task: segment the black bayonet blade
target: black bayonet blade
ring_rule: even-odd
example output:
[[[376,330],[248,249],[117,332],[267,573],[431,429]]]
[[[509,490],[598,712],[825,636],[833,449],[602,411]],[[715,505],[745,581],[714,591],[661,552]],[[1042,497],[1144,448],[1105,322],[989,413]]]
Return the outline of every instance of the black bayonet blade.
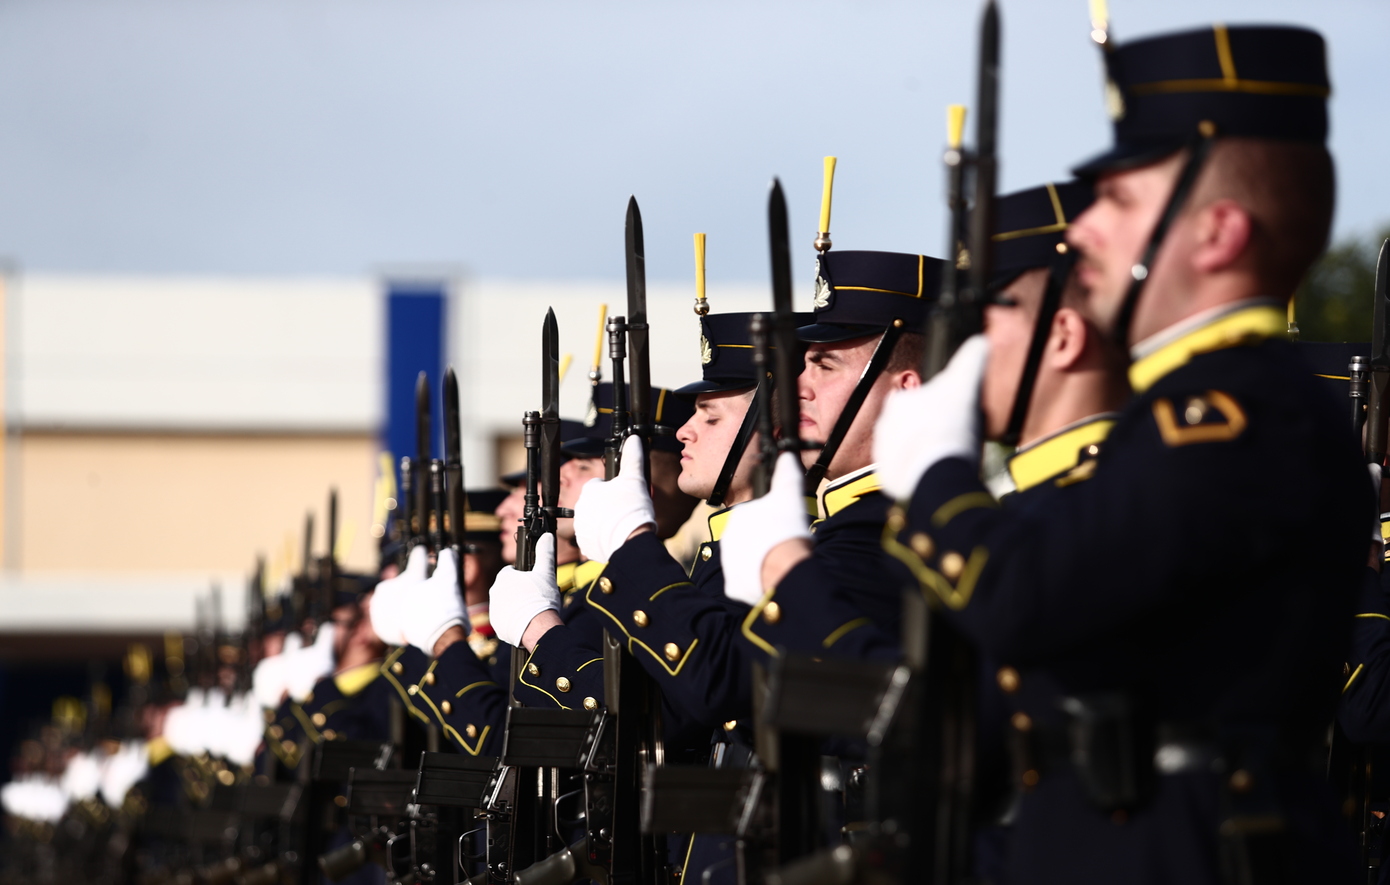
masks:
[[[992,267],[994,207],[997,175],[998,105],[1000,57],[1000,22],[997,4],[992,0],[986,5],[980,28],[980,50],[977,86],[976,170],[972,212],[970,220],[970,276],[971,314],[977,314],[981,311]],[[977,331],[979,323],[975,321],[972,328],[962,330],[961,339]]]
[[[630,368],[629,377],[629,408],[632,424],[640,429],[644,436],[649,436],[652,421],[650,395],[650,365],[648,340],[644,242],[641,214],[635,197],[630,197],[626,215],[625,234],[627,297],[627,314]],[[650,439],[645,439],[647,449],[650,450]]]
[[[1377,263],[1374,290],[1373,324],[1372,333],[1371,364],[1373,368],[1390,367],[1390,328],[1386,328],[1390,320],[1390,238],[1382,244]]]
[[[413,485],[415,496],[415,541],[425,543],[429,532],[430,514],[430,490],[429,475],[431,456],[431,440],[429,386],[427,372],[421,371],[417,377],[416,393],[417,427],[417,456],[412,465],[416,474]]]
[[[443,385],[443,414],[445,435],[446,500],[447,504],[449,540],[453,545],[461,546],[463,537],[466,505],[464,492],[463,471],[461,452],[461,426],[458,384],[455,369],[451,366],[446,369]]]
[[[796,322],[792,306],[792,285],[788,215],[785,197],[779,180],[774,178],[769,196],[768,211],[774,320],[771,344],[775,351],[773,366],[778,397],[777,409],[781,435],[779,446],[782,450],[799,451],[801,447],[799,435],[799,398],[797,390],[799,369],[795,361],[799,350],[796,339]]]
[[[542,422],[541,455],[542,507],[555,507],[558,503],[560,427],[558,409],[559,373],[558,328],[553,309],[548,309],[543,325],[542,356]]]

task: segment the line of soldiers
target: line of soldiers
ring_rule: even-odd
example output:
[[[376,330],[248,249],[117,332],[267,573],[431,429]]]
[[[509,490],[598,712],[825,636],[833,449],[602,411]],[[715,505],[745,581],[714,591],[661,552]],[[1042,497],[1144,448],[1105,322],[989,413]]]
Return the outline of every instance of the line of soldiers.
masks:
[[[331,553],[299,589],[322,602],[300,632],[318,637],[276,655],[262,627],[252,683],[266,714],[258,759],[185,808],[233,815],[217,846],[147,825],[145,881],[545,883],[1118,882],[1378,882],[1385,789],[1373,761],[1390,725],[1382,695],[1390,672],[1390,620],[1379,487],[1390,436],[1390,251],[1382,255],[1372,347],[1298,344],[1291,295],[1326,243],[1333,207],[1324,40],[1306,28],[1219,25],[1116,45],[1099,10],[1091,34],[1103,49],[1115,143],[1066,181],[995,196],[999,15],[990,3],[982,27],[975,146],[964,148],[962,110],[950,117],[948,258],[831,247],[832,158],[827,158],[810,312],[794,313],[785,198],[775,182],[768,202],[773,308],[760,314],[712,313],[704,294],[704,235],[696,236],[699,380],[672,390],[651,385],[642,222],[634,199],[626,215],[627,313],[600,320],[590,415],[576,423],[558,416],[558,330],[552,313],[542,325],[541,407],[523,419],[527,464],[504,493],[464,492],[456,378],[443,378],[444,458],[431,457],[429,379],[419,382],[419,450],[401,463],[401,489],[385,488],[380,578],[339,575]],[[606,342],[612,380],[600,382]]]

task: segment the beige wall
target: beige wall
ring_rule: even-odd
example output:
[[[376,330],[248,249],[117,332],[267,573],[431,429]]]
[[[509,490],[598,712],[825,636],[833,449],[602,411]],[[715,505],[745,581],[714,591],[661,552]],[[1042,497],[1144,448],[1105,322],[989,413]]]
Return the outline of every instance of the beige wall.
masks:
[[[315,512],[316,553],[325,551],[327,498],[330,487],[337,486],[339,497],[339,531],[355,535],[345,564],[355,571],[375,566],[375,542],[370,533],[377,444],[371,434],[317,435],[190,434],[30,431],[12,440],[9,538],[7,567],[25,572],[250,572],[257,552],[283,560],[288,546],[297,568],[305,514]]]

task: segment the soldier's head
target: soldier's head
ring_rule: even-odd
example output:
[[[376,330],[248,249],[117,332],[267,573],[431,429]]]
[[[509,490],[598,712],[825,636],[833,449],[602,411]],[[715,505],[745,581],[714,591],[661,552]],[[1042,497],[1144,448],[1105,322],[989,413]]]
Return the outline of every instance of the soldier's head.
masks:
[[[1326,243],[1333,209],[1335,170],[1324,145],[1327,128],[1325,47],[1319,34],[1297,27],[1215,27],[1126,43],[1107,54],[1111,110],[1115,118],[1115,147],[1076,170],[1096,180],[1096,203],[1071,225],[1067,241],[1081,252],[1077,278],[1087,294],[1087,307],[1106,329],[1114,326],[1135,270],[1187,164],[1199,145],[1209,146],[1207,157],[1145,276],[1144,291],[1134,310],[1127,342],[1135,343],[1200,312],[1253,297],[1289,298]]]
[[[895,390],[919,386],[923,346],[922,329],[930,306],[939,295],[942,261],[927,256],[887,252],[831,251],[818,257],[814,299],[814,322],[797,330],[807,347],[798,387],[800,403],[800,436],[807,441],[826,442],[889,329],[898,337],[889,359],[875,378],[831,462],[826,475],[831,480],[871,464],[873,429],[885,398]],[[822,453],[807,449],[801,457],[809,467]]]
[[[335,657],[339,663],[358,663],[379,658],[386,648],[372,628],[370,617],[370,605],[374,593],[375,579],[364,575],[338,574],[336,580],[331,618],[335,626],[333,641]]]
[[[466,605],[487,602],[488,590],[502,565],[500,535],[501,524],[494,511],[510,495],[506,489],[476,489],[467,491],[463,533],[459,544],[462,554],[463,581]]]
[[[499,480],[503,486],[510,490],[495,510],[495,515],[500,519],[499,535],[503,560],[506,564],[514,564],[516,560],[515,532],[525,512],[526,470],[522,469],[503,475]],[[568,419],[560,419],[560,481],[556,507],[572,509],[578,494],[577,489],[568,488],[565,481],[567,467],[571,458],[565,447],[572,441],[584,436],[587,430],[582,422]],[[574,541],[573,519],[557,519],[557,565],[572,562],[580,556]],[[543,493],[543,484],[538,483],[538,494]],[[601,464],[598,475],[602,476]]]
[[[760,375],[754,364],[749,324],[753,313],[712,313],[701,317],[700,354],[703,378],[679,389],[677,393],[693,400],[693,411],[679,428],[674,440],[680,444],[678,485],[681,492],[696,499],[709,499],[714,492],[734,448],[742,444],[742,450],[734,460],[734,469],[726,481],[726,491],[721,503],[731,505],[752,498],[752,474],[756,468],[758,447],[757,434],[754,430],[756,416],[750,412]]]
[[[507,483],[510,477],[504,477],[503,481],[509,485],[509,492],[498,505],[494,512],[499,521],[498,535],[502,560],[507,564],[516,564],[516,539],[515,534],[524,512],[525,485]]]
[[[1082,418],[1119,407],[1126,394],[1123,353],[1084,312],[1064,237],[1071,220],[1079,216],[1091,202],[1091,187],[1079,181],[1041,186],[1003,196],[996,201],[993,267],[990,283],[991,299],[985,311],[985,334],[991,345],[980,394],[987,438],[1017,444],[1035,439]],[[1033,385],[1028,403],[1017,402],[1027,374]],[[1028,362],[1035,337],[1044,343],[1036,364]],[[1051,302],[1045,304],[1051,286]]]
[[[657,535],[664,539],[670,537],[689,516],[698,500],[683,493],[678,484],[681,444],[674,434],[693,411],[693,399],[666,388],[653,386],[649,393],[654,422],[662,431],[653,436],[651,456],[651,490],[657,517]],[[586,418],[584,435],[567,441],[562,448],[568,458],[561,471],[561,506],[573,507],[573,503],[565,504],[564,500],[576,501],[583,485],[591,479],[602,479],[605,474],[604,450],[612,431],[613,387],[611,382],[603,382],[595,388],[590,414]]]

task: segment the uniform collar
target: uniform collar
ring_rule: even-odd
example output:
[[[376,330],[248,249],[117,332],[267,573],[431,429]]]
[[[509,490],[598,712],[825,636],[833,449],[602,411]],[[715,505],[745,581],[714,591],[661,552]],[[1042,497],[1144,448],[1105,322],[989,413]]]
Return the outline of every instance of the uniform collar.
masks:
[[[1010,458],[1007,465],[1016,490],[1022,492],[1073,469],[1081,462],[1083,455],[1092,456],[1096,453],[1089,450],[1107,437],[1117,420],[1117,413],[1102,413],[1072,423],[1021,449]]]
[[[334,675],[334,684],[344,697],[349,697],[358,693],[380,675],[381,661],[360,665]]]
[[[1248,300],[1202,312],[1138,343],[1132,350],[1133,362],[1129,371],[1131,385],[1136,393],[1143,393],[1165,376],[1187,364],[1196,355],[1238,346],[1253,345],[1288,331],[1286,311],[1271,299]]]
[[[707,520],[710,532],[711,541],[715,542],[719,541],[726,527],[733,508],[729,507],[711,513]]]
[[[605,563],[593,560],[571,562],[557,566],[556,571],[557,586],[562,593],[569,593],[586,586],[598,577],[605,567]]]
[[[870,464],[826,484],[820,491],[818,512],[829,518],[864,496],[879,490],[882,486],[875,472],[875,465]]]

